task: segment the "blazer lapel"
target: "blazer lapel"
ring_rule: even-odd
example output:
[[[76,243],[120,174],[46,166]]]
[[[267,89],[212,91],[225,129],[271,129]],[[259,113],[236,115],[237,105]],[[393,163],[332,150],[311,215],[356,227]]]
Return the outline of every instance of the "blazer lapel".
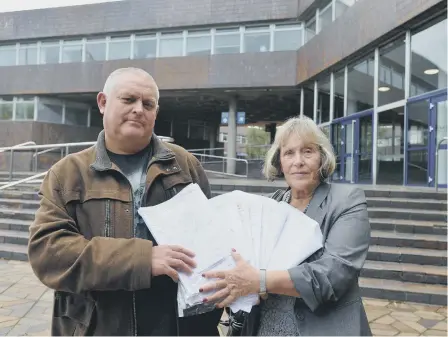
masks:
[[[322,226],[322,223],[325,216],[326,210],[321,206],[328,194],[331,186],[327,183],[323,182],[317,188],[312,199],[311,200],[306,215],[318,222],[319,226]]]

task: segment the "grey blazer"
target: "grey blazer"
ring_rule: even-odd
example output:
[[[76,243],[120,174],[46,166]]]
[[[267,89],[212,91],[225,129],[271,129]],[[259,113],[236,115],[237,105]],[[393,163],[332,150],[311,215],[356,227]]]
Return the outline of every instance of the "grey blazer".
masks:
[[[307,215],[319,223],[323,234],[323,242],[324,248],[317,252],[303,263],[289,270],[289,274],[300,296],[296,301],[295,308],[295,315],[297,319],[300,335],[321,335],[370,336],[371,332],[362,301],[358,284],[359,273],[364,264],[368,250],[370,238],[370,228],[364,191],[351,185],[322,183],[316,190],[307,211]],[[244,324],[242,335],[257,335],[260,307],[254,307]],[[280,202],[286,191],[277,191],[272,197]]]

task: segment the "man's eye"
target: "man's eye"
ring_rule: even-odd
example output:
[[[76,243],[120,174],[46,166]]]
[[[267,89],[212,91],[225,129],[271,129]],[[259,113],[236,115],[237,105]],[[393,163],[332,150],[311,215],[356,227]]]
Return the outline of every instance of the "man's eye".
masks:
[[[147,109],[153,108],[154,104],[151,102],[145,102],[144,104],[145,108],[149,108]]]
[[[132,98],[128,97],[124,97],[123,100],[127,103],[131,103],[135,100]]]

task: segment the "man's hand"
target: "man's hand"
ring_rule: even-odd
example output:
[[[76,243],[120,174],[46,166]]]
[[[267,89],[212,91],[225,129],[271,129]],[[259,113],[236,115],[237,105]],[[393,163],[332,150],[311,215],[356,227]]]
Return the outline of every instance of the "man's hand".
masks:
[[[152,276],[167,275],[173,279],[173,281],[178,282],[178,271],[182,271],[188,273],[192,273],[192,268],[196,267],[196,264],[192,258],[196,255],[194,253],[180,246],[169,245],[153,246],[152,253]]]

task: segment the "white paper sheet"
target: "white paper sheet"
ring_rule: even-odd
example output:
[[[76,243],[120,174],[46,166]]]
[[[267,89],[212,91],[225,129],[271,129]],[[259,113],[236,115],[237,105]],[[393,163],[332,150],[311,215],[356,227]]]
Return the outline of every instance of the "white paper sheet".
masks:
[[[228,193],[208,200],[197,184],[191,184],[171,199],[156,206],[139,208],[139,212],[158,244],[180,245],[194,252],[197,265],[192,275],[179,273],[180,283],[178,293],[179,316],[203,313],[213,309],[213,306],[201,303],[203,299],[210,294],[199,293],[199,287],[211,281],[202,277],[203,272],[209,270],[228,270],[235,266],[233,259],[229,254],[234,247],[240,255],[255,268],[265,268],[273,270],[281,270],[288,269],[299,264],[316,251],[322,247],[322,236],[318,223],[290,205],[264,197],[239,191]],[[258,299],[258,295],[254,294],[239,299],[230,305],[233,312],[241,310],[249,312]]]

